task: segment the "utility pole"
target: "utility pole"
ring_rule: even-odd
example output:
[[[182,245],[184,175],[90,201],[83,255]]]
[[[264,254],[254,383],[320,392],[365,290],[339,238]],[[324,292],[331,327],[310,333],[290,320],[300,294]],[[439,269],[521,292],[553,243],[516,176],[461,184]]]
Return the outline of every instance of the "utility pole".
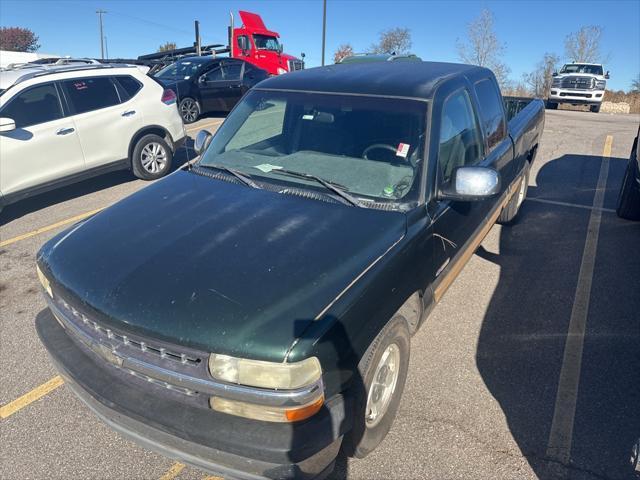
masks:
[[[108,46],[108,41],[107,36],[104,36],[105,50],[106,59],[108,60],[109,59]]]
[[[99,15],[100,35],[101,57],[101,59],[104,59],[104,46],[103,25],[103,14],[106,14],[107,12],[101,9],[100,9],[95,12]]]
[[[199,21],[195,19],[195,40],[196,40],[194,45],[196,49],[196,54],[197,56],[201,56],[201,40],[199,30]]]
[[[326,28],[326,0],[323,0],[323,20],[322,41],[322,66],[326,65],[325,64],[325,50]]]

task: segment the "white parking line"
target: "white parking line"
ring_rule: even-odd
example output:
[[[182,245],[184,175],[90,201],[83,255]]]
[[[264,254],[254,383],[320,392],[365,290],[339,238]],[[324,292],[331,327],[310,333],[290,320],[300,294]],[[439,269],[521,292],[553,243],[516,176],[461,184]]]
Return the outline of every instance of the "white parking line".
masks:
[[[585,243],[565,346],[553,416],[546,454],[549,459],[565,465],[569,462],[570,457],[577,398],[580,378],[581,366],[585,331],[589,305],[603,204],[609,168],[609,160],[613,138],[610,134],[606,139],[603,151],[601,167],[589,221]]]
[[[525,200],[530,201],[554,205],[592,210],[597,207],[592,206],[559,201],[550,200],[541,198],[530,197]],[[615,209],[604,208],[600,208],[601,212],[615,213]]]

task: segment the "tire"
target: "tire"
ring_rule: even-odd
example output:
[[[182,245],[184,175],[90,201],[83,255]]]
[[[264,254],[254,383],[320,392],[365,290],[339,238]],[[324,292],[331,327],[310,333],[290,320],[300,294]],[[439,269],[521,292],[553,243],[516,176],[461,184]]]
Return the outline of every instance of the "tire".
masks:
[[[638,174],[637,169],[637,163],[635,159],[635,152],[633,152],[627,166],[619,194],[617,202],[616,212],[619,217],[630,220],[640,220],[640,187],[636,180]]]
[[[198,101],[191,97],[184,97],[179,103],[178,109],[184,124],[189,124],[193,123],[199,119],[201,112],[201,108]]]
[[[590,111],[594,113],[599,113],[600,111],[601,105],[599,104],[597,105],[590,105]]]
[[[497,222],[501,224],[510,224],[514,221],[526,196],[528,189],[530,166],[529,161],[525,161],[524,171],[521,182],[518,186],[518,190],[514,193],[505,207],[504,207],[499,216]]]
[[[394,421],[402,395],[407,375],[410,351],[410,334],[407,322],[402,316],[396,315],[386,325],[369,346],[358,365],[358,378],[353,390],[354,397],[353,426],[346,436],[343,445],[344,452],[348,455],[363,458],[374,450],[386,436]],[[386,389],[378,382],[382,379],[389,385]],[[377,415],[372,411],[377,403]],[[385,366],[385,360],[391,362]],[[393,369],[389,369],[391,365],[396,365]]]
[[[547,101],[546,106],[547,109],[556,110],[557,110],[558,107],[558,103],[552,102]]]
[[[162,177],[171,171],[171,166],[173,153],[167,142],[161,137],[155,134],[147,134],[140,138],[136,144],[132,152],[131,162],[132,170],[135,176],[144,180],[154,180]]]

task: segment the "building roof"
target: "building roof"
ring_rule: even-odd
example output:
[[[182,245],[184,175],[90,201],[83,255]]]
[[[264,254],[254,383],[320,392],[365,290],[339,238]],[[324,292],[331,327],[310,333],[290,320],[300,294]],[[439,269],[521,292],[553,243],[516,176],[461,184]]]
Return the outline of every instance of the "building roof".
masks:
[[[267,79],[260,83],[257,88],[270,89],[375,95],[431,99],[436,88],[442,81],[461,75],[475,76],[484,73],[491,73],[488,69],[469,65],[449,63],[412,61],[404,62],[383,62],[344,63],[298,71]]]

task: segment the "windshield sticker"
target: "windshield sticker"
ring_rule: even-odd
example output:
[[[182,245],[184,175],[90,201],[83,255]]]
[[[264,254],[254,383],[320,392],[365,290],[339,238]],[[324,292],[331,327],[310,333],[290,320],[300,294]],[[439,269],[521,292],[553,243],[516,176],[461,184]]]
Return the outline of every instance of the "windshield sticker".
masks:
[[[281,166],[274,165],[266,163],[268,164],[263,164],[255,166],[254,168],[256,168],[260,170],[265,173],[269,173],[273,170],[278,170],[284,168]]]
[[[306,114],[302,116],[303,121],[304,120],[312,120],[314,119],[314,115],[312,114]]]
[[[399,143],[396,152],[396,156],[403,157],[401,158],[406,158],[410,148],[410,145],[408,144],[403,143]]]

